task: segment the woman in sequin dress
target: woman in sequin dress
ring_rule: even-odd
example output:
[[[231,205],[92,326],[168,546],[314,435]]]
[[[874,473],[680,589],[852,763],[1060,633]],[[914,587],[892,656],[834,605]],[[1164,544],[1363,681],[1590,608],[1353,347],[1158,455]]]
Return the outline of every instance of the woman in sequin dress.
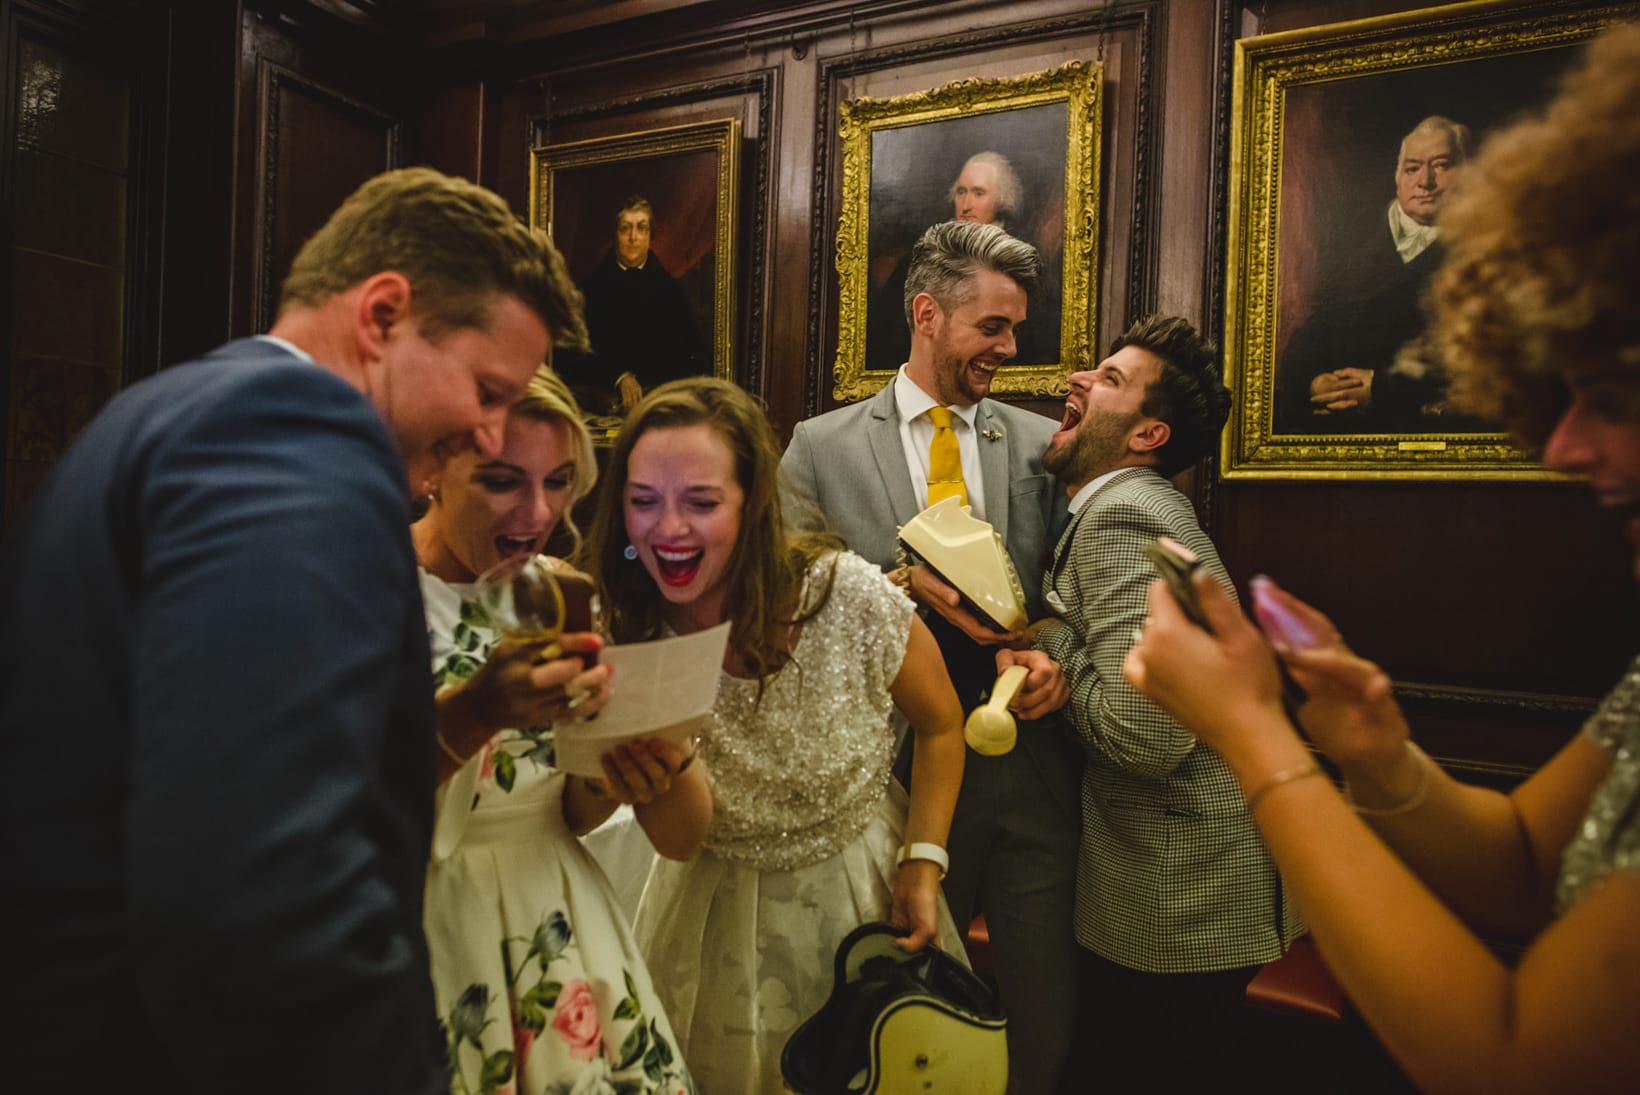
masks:
[[[696,377],[660,386],[632,411],[613,450],[588,555],[605,591],[612,635],[619,641],[694,631],[733,621],[713,722],[698,744],[713,773],[714,814],[704,850],[691,862],[656,862],[639,908],[637,935],[697,1082],[707,1095],[766,1095],[783,1089],[778,1057],[789,1034],[831,993],[834,949],[861,922],[889,920],[903,928],[908,951],[934,941],[960,955],[960,938],[939,893],[940,865],[921,856],[896,863],[901,846],[929,845],[942,854],[963,768],[962,714],[933,638],[904,596],[879,570],[826,537],[788,537],[781,520],[776,441],[763,409],[736,385]],[[911,801],[891,779],[893,706],[903,711],[917,737]]]
[[[590,490],[596,473],[590,440],[572,397],[557,378],[543,369],[509,415],[502,450],[493,458],[474,450],[455,455],[440,473],[429,511],[413,526],[439,701],[440,799],[423,908],[435,991],[446,1038],[453,1095],[562,1095],[615,1090],[674,1095],[694,1088],[630,929],[603,872],[577,839],[608,818],[618,802],[633,803],[637,820],[661,854],[688,857],[703,837],[711,805],[704,764],[685,768],[686,754],[665,741],[633,743],[606,756],[603,782],[565,773],[553,766],[553,720],[567,717],[568,691],[587,693],[576,714],[596,710],[605,695],[608,669],[584,669],[574,653],[597,648],[597,635],[564,636],[568,656],[537,665],[533,651],[497,643],[496,631],[474,595],[473,579],[506,556],[541,551],[560,523],[577,540],[569,508]]]
[[[1323,615],[1266,586],[1259,615],[1275,652],[1310,695],[1299,721],[1346,777],[1347,799],[1324,778],[1283,713],[1274,659],[1258,632],[1210,580],[1197,587],[1216,634],[1189,625],[1164,591],[1152,589],[1153,623],[1127,663],[1127,675],[1224,754],[1330,968],[1376,1033],[1422,1091],[1580,1092],[1640,1090],[1640,662],[1636,660],[1579,735],[1511,795],[1457,784],[1414,746],[1383,671],[1350,652]],[[1441,224],[1449,255],[1435,282],[1434,340],[1467,409],[1510,424],[1553,468],[1589,479],[1601,502],[1623,514],[1640,578],[1640,235],[1640,24],[1599,39],[1547,112],[1496,135],[1470,167]],[[1526,948],[1513,966],[1500,962],[1479,935],[1523,940]]]

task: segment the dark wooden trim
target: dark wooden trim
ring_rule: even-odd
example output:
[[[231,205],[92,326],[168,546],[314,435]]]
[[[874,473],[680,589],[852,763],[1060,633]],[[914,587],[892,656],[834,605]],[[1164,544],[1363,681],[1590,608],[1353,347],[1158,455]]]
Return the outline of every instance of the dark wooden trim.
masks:
[[[1599,698],[1475,688],[1416,682],[1394,682],[1393,693],[1400,702],[1419,702],[1465,709],[1471,713],[1492,710],[1586,717],[1598,706]]]
[[[1231,127],[1230,110],[1235,46],[1240,12],[1240,0],[1216,0],[1214,94],[1211,110],[1211,159],[1208,191],[1209,255],[1204,273],[1201,330],[1221,348],[1221,362],[1228,373],[1228,363],[1222,356],[1224,328],[1224,293],[1227,273],[1229,149]],[[1213,450],[1200,461],[1193,485],[1193,499],[1204,529],[1210,533],[1218,523],[1222,495],[1219,489],[1219,454]]]
[[[380,109],[259,56],[259,95],[262,107],[261,135],[255,204],[258,214],[252,247],[255,255],[253,292],[255,330],[264,331],[270,326],[277,312],[277,280],[272,243],[275,234],[280,173],[279,123],[282,93],[287,87],[298,90],[362,121],[382,125],[386,143],[384,151],[387,170],[400,165],[403,123]]]

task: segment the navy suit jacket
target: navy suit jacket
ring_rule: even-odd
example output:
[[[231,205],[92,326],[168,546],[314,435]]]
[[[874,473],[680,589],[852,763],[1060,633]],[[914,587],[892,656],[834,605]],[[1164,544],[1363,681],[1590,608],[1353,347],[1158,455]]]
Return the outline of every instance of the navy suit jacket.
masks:
[[[3,961],[9,993],[29,1018],[7,1024],[7,1077],[21,1090],[181,1091],[222,1087],[240,1092],[444,1090],[420,911],[434,787],[431,690],[402,463],[377,413],[352,386],[268,341],[239,341],[134,386],[112,401],[67,453],[4,553],[0,584],[0,718],[5,741],[3,843],[9,921]]]

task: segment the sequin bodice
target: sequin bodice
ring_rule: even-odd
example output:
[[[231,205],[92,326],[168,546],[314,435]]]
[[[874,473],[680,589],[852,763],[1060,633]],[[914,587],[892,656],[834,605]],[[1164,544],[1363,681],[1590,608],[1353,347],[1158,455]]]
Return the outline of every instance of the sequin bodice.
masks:
[[[1556,915],[1564,913],[1616,867],[1640,872],[1640,657],[1629,665],[1625,675],[1584,727],[1583,733],[1613,755],[1613,768],[1593,797],[1582,825],[1563,854],[1556,898]]]
[[[760,869],[787,870],[815,863],[838,852],[862,831],[888,784],[893,748],[890,687],[904,656],[913,610],[911,602],[888,582],[880,570],[849,552],[822,558],[809,573],[810,590],[823,584],[834,557],[837,565],[831,595],[820,612],[803,625],[791,662],[768,679],[760,702],[757,681],[722,675],[713,724],[699,746],[714,776],[715,813],[707,845],[717,856]]]

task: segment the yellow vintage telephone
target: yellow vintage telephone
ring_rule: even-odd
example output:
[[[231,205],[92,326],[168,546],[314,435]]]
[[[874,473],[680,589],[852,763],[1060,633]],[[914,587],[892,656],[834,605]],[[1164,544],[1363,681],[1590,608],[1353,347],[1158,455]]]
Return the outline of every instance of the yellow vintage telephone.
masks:
[[[920,562],[960,593],[962,607],[993,630],[1016,631],[1028,623],[1021,582],[999,536],[988,523],[976,518],[953,495],[927,508],[900,527],[899,540],[905,563]]]
[[[995,631],[1016,631],[1028,623],[1021,583],[999,536],[988,523],[978,519],[954,497],[948,497],[924,510],[899,529],[902,565],[918,561],[959,592],[963,608]],[[1006,708],[1027,674],[1023,666],[1012,666],[999,676],[989,703],[973,711],[965,726],[965,740],[976,752],[989,756],[1007,753],[1015,744],[1015,723]]]

